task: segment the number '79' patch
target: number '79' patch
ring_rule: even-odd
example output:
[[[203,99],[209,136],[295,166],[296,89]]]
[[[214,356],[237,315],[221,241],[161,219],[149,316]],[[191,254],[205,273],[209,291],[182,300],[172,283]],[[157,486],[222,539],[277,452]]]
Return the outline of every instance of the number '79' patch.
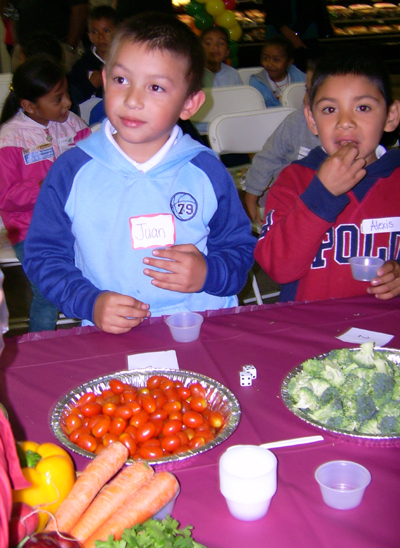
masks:
[[[198,208],[198,204],[195,198],[188,193],[180,192],[173,195],[170,201],[170,207],[172,212],[175,217],[181,221],[187,221],[191,219],[196,215]]]

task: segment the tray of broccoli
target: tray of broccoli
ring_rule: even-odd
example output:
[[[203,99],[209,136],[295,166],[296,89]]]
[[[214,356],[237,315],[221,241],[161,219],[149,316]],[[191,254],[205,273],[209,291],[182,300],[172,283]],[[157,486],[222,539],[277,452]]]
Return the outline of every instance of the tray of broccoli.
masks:
[[[356,348],[348,349],[338,349],[305,361],[289,373],[284,380],[281,391],[283,400],[288,409],[301,419],[336,436],[363,443],[386,445],[400,445],[400,350],[375,347],[373,343],[367,342]]]

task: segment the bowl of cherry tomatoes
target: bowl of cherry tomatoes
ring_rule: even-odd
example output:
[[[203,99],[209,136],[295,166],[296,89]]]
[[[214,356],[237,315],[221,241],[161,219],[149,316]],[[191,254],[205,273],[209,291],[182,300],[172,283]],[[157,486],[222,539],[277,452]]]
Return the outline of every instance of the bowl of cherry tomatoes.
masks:
[[[232,392],[218,381],[194,372],[182,370],[152,370],[119,371],[82,384],[69,392],[58,402],[51,413],[50,424],[55,437],[68,449],[83,456],[92,458],[111,442],[119,441],[125,445],[129,452],[129,460],[138,459],[146,460],[155,465],[174,463],[205,452],[225,441],[235,430],[239,424],[241,413],[239,402]]]

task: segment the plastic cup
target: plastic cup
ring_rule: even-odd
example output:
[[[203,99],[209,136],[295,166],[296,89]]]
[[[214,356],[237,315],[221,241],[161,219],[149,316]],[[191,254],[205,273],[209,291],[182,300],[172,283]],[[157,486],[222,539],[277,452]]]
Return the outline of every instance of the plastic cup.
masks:
[[[351,266],[353,278],[359,281],[370,281],[377,276],[377,270],[385,263],[382,259],[374,257],[360,256],[362,257],[353,257],[349,258],[349,262]]]
[[[219,463],[220,487],[221,492],[225,498],[230,513],[237,519],[247,521],[254,521],[262,518],[267,514],[271,500],[277,489],[277,459],[271,451],[254,445],[238,445],[230,448],[221,456]]]
[[[194,312],[180,312],[170,316],[165,320],[170,330],[173,339],[178,342],[191,342],[197,340],[199,337],[201,325],[204,320],[203,316]]]
[[[341,510],[351,509],[357,507],[361,502],[366,488],[369,484],[371,480],[371,474],[365,467],[357,463],[349,461],[330,461],[320,466],[315,473],[315,479],[319,483],[323,500],[330,507]]]

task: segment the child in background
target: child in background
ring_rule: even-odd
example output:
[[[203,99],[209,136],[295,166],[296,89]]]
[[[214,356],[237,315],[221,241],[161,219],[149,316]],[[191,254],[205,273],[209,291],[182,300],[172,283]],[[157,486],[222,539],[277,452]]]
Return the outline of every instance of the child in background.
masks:
[[[304,110],[310,131],[319,136],[322,146],[313,149],[305,159],[295,162],[283,170],[267,195],[265,224],[255,252],[255,258],[268,274],[281,285],[280,299],[284,301],[338,298],[370,293],[380,299],[390,299],[400,294],[400,227],[398,221],[400,214],[400,151],[396,148],[387,152],[379,144],[384,131],[391,132],[398,126],[400,118],[400,105],[398,101],[392,102],[389,78],[380,59],[374,57],[370,51],[341,51],[336,49],[317,63],[310,94],[310,105]],[[357,255],[378,256],[386,261],[369,285],[353,279],[348,258]]]
[[[41,54],[45,54],[53,57],[63,64],[65,62],[63,49],[60,43],[53,35],[46,33],[34,33],[28,37],[25,41],[20,44],[20,64],[27,60],[29,58]]]
[[[245,188],[246,186],[245,201],[247,211],[251,219],[262,226],[262,220],[260,214],[260,208],[265,209],[266,191],[275,181],[282,170],[292,162],[305,157],[314,148],[320,145],[319,138],[309,130],[303,109],[299,109],[288,115],[265,143],[263,149],[254,156],[251,166],[246,175]],[[309,94],[313,73],[315,66],[315,61],[308,60],[305,86],[306,90],[303,102],[305,107],[309,105]]]
[[[200,38],[206,54],[206,69],[204,74],[203,87],[216,87],[236,85],[242,85],[243,83],[239,74],[236,69],[224,63],[229,55],[229,33],[224,27],[211,27],[203,31]]]
[[[102,69],[104,65],[106,56],[112,37],[117,25],[117,15],[115,10],[111,7],[107,5],[102,5],[93,9],[89,15],[88,24],[88,35],[92,45],[90,51],[85,53],[74,65],[71,70],[69,76],[69,80],[71,96],[72,101],[77,104],[82,103],[93,96],[99,97],[103,97]]]
[[[22,263],[24,256],[24,243],[42,181],[57,157],[90,134],[90,131],[81,119],[69,111],[71,103],[67,91],[67,82],[63,67],[53,58],[42,55],[30,58],[17,68],[14,74],[10,93],[4,105],[1,117],[0,144],[0,214],[8,232],[8,236],[18,258]],[[30,314],[30,331],[38,331],[54,329],[58,313],[57,309],[42,296],[36,287],[32,285],[33,297]],[[43,220],[46,222],[46,212]]]
[[[277,36],[267,40],[261,52],[261,64],[264,68],[262,71],[250,77],[249,84],[257,89],[262,93],[267,107],[274,107],[281,106],[281,98],[284,90],[289,84],[306,81],[306,75],[296,67],[293,64],[295,50],[291,42],[286,38],[282,36]]]
[[[237,302],[236,294],[243,288],[253,261],[254,242],[249,220],[242,207],[232,178],[214,153],[182,132],[176,125],[178,118],[189,119],[205,100],[201,88],[204,66],[204,54],[201,44],[190,28],[173,16],[146,12],[128,21],[117,31],[109,50],[103,78],[107,118],[99,131],[60,158],[48,174],[38,199],[27,239],[24,266],[29,276],[45,295],[68,316],[79,317],[107,332],[123,333],[138,325],[149,315],[161,316],[180,311],[216,309],[235,306]]]

